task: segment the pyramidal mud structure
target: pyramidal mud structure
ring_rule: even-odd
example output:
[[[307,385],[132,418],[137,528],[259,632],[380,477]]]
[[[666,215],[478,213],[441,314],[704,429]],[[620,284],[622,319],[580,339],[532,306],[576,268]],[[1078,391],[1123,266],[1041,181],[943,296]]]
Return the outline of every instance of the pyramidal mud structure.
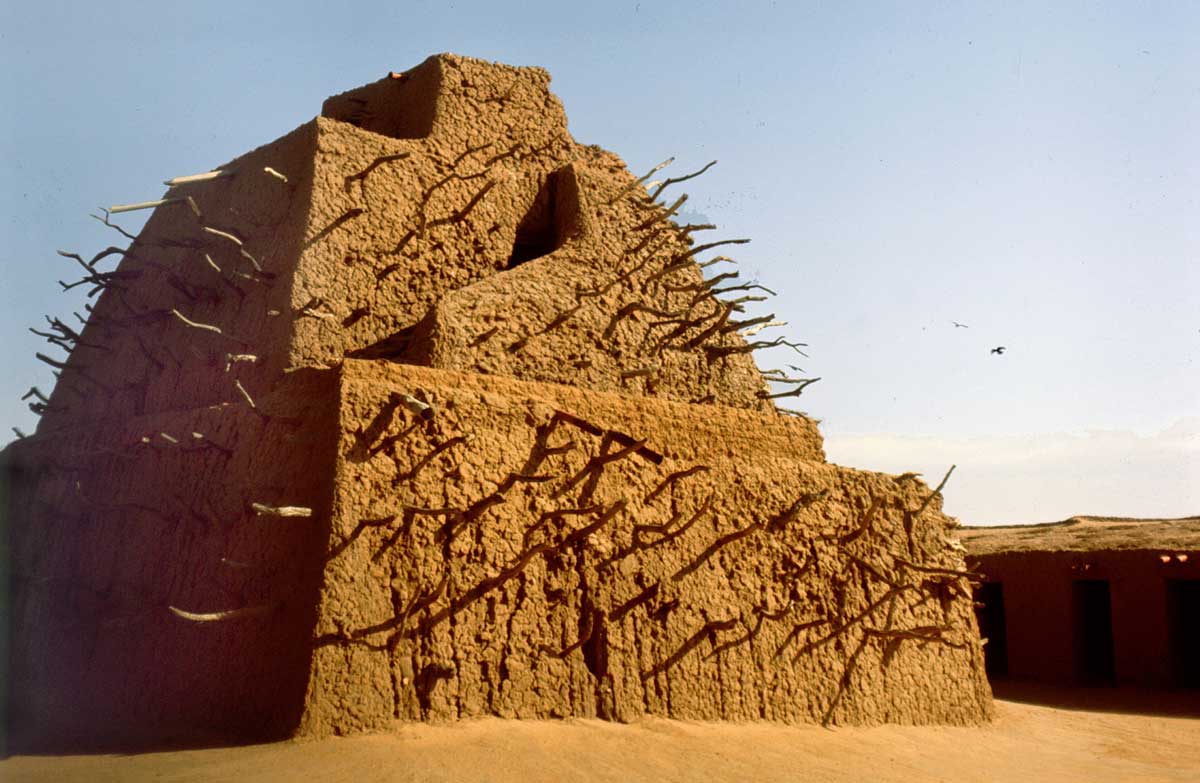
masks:
[[[577,717],[976,724],[992,714],[966,569],[938,495],[911,475],[897,477],[828,465],[814,421],[776,409],[769,381],[794,392],[810,381],[760,373],[751,352],[768,345],[744,306],[763,291],[738,279],[715,253],[741,240],[704,242],[673,220],[679,178],[656,184],[635,179],[614,154],[573,141],[546,72],[445,55],[325,101],[321,117],[207,175],[177,179],[133,243],[78,261],[97,296],[82,328],[51,321],[50,341],[66,349],[37,431],[5,451],[7,532],[11,553],[8,726],[42,742],[144,742],[221,731],[252,739],[378,730],[402,721],[493,715],[515,718]]]

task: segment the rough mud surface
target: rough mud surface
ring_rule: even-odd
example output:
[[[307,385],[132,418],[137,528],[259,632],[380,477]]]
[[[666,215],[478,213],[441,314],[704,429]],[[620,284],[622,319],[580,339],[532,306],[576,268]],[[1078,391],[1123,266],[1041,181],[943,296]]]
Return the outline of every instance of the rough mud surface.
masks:
[[[739,277],[724,253],[744,240],[699,239],[714,227],[677,225],[681,176],[657,186],[635,180],[616,155],[574,142],[545,72],[444,55],[326,101],[321,117],[222,167],[220,177],[174,186],[131,246],[79,261],[97,299],[46,407],[36,435],[4,452],[7,526],[13,547],[11,716],[32,743],[146,741],[222,729],[262,737],[353,732],[407,720],[477,716],[634,718],[646,714],[687,718],[855,723],[979,723],[991,710],[965,567],[936,493],[914,480],[827,465],[814,421],[776,409],[772,394],[797,394],[808,380],[763,377],[752,351],[786,343],[756,331],[772,319],[745,314],[768,291]]]
[[[626,720],[648,713],[682,718],[842,722],[973,722],[987,715],[989,695],[975,673],[979,652],[958,553],[948,541],[949,520],[924,504],[928,490],[910,481],[820,463],[815,431],[809,422],[787,421],[764,427],[743,411],[647,401],[635,409],[620,396],[414,367],[346,361],[342,381],[342,439],[328,568],[321,606],[306,733],[377,727],[392,718],[596,716]],[[438,410],[428,421],[392,402],[400,393],[422,397]]]
[[[20,442],[8,460],[11,612],[9,729],[15,742],[75,746],[143,737],[183,736],[212,728],[246,732],[255,736],[284,736],[292,731],[301,710],[310,657],[310,636],[324,544],[307,519],[285,519],[253,513],[250,503],[329,507],[331,487],[312,477],[332,474],[335,380],[327,373],[294,373],[255,409],[228,405],[153,415],[83,430],[60,432]],[[173,613],[171,607],[196,614],[243,609],[248,615],[223,622],[190,622]]]

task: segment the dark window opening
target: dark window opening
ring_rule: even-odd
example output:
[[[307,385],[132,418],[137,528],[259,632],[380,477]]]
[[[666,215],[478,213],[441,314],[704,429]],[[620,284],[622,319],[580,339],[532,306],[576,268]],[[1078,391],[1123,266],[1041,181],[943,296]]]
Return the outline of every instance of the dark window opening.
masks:
[[[1075,668],[1076,677],[1081,685],[1115,685],[1114,649],[1111,612],[1110,586],[1108,580],[1077,580],[1073,586],[1073,597]]]
[[[557,182],[558,174],[554,173],[547,177],[532,205],[517,228],[512,252],[506,268],[510,269],[529,261],[550,254],[560,246],[557,218],[558,205]]]
[[[1003,584],[999,582],[989,582],[981,584],[976,592],[976,615],[981,637],[987,640],[984,649],[986,675],[990,678],[999,678],[1008,676],[1007,633],[1003,589]]]
[[[1167,589],[1169,641],[1171,652],[1173,681],[1176,686],[1182,688],[1200,688],[1200,580],[1167,580]]]

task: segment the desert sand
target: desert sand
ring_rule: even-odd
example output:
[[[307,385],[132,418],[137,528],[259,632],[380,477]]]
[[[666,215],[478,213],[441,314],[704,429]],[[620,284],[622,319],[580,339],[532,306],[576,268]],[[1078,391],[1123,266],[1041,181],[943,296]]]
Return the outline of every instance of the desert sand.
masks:
[[[0,778],[11,781],[192,781],[225,780],[290,781],[303,777],[330,783],[370,781],[718,781],[729,780],[837,782],[940,781],[1196,781],[1200,772],[1200,695],[1157,695],[1150,706],[1147,694],[1026,688],[1015,696],[1043,700],[1048,694],[1069,708],[999,698],[995,722],[982,727],[896,726],[840,728],[692,722],[649,719],[626,725],[595,720],[539,721],[477,720],[451,724],[403,724],[391,732],[321,740],[122,755],[17,756],[0,763]],[[1131,705],[1155,714],[1102,711]]]

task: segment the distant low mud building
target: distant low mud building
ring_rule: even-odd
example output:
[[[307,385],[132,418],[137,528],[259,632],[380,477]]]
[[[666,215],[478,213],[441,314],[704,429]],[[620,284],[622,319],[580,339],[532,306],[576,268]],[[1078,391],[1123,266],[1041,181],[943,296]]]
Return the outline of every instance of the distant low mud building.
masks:
[[[978,616],[989,676],[1070,685],[1131,685],[1159,688],[1200,688],[1200,518],[1161,520],[1077,517],[1049,525],[963,528],[962,536],[971,568],[983,574],[984,582],[977,588]]]
[[[829,465],[814,420],[775,407],[813,380],[760,372],[752,352],[793,342],[772,335],[766,287],[740,277],[727,253],[746,239],[700,239],[715,227],[675,222],[688,174],[635,178],[614,154],[575,142],[546,72],[445,55],[326,101],[321,116],[212,172],[176,179],[130,246],[75,260],[96,298],[83,327],[50,322],[60,376],[35,433],[4,452],[11,564],[10,725],[39,737],[142,741],[215,729],[251,738],[375,731],[401,721],[479,716],[635,718],[647,714],[694,719],[972,724],[989,718],[992,708],[964,562],[939,494],[917,480]]]

